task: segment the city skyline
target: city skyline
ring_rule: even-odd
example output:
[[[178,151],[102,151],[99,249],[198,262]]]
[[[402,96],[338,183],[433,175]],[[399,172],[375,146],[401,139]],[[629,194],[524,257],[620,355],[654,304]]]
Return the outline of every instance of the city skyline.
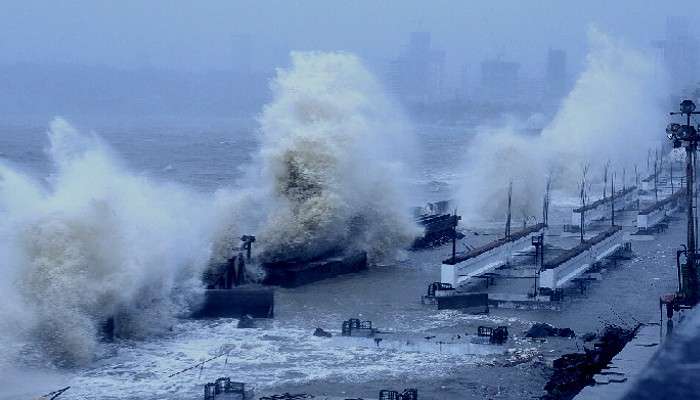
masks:
[[[430,31],[435,47],[446,51],[445,70],[450,79],[456,79],[464,63],[501,56],[521,62],[524,74],[539,75],[544,69],[540,62],[541,54],[552,48],[567,50],[571,71],[578,71],[583,64],[587,47],[586,32],[592,26],[628,42],[635,47],[650,48],[653,42],[664,34],[667,16],[679,15],[682,8],[690,16],[698,14],[700,7],[692,2],[681,2],[674,10],[652,1],[638,2],[634,14],[624,5],[595,1],[573,7],[552,0],[525,4],[516,1],[459,3],[444,1],[426,3],[415,1],[377,4],[367,1],[331,5],[318,1],[291,2],[268,1],[210,1],[195,5],[185,2],[154,1],[145,5],[132,1],[107,4],[79,0],[63,4],[38,1],[8,1],[0,18],[0,64],[31,63],[57,63],[106,66],[130,69],[146,67],[181,70],[213,70],[229,68],[234,35],[249,35],[257,69],[269,69],[286,65],[290,50],[346,51],[357,54],[375,69],[396,58],[409,32]],[[608,11],[603,15],[597,12],[601,6]],[[690,17],[691,26],[698,18]]]

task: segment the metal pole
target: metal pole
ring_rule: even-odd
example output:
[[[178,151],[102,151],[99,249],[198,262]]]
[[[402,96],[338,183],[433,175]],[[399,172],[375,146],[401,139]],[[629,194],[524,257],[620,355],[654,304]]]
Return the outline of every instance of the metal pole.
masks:
[[[672,196],[675,192],[673,178],[673,161],[672,158],[669,162],[670,171],[670,175],[671,189],[672,189],[671,194]]]
[[[615,226],[615,197],[614,176],[614,172],[611,178],[611,226]]]
[[[693,305],[697,303],[698,286],[696,268],[696,249],[694,205],[694,187],[695,183],[694,174],[694,158],[696,147],[696,143],[691,140],[686,148],[686,182],[687,188],[686,192],[687,196],[687,213],[688,221],[687,240],[688,250],[686,259],[687,279],[688,281],[686,286],[687,290],[686,294],[688,302]],[[688,120],[691,118],[688,115]]]
[[[687,242],[686,261],[685,265],[681,266],[682,288],[679,299],[680,303],[689,306],[695,306],[698,302],[699,294],[699,278],[697,272],[697,220],[695,209],[697,202],[695,182],[697,144],[700,138],[695,127],[691,125],[691,116],[700,113],[695,111],[696,105],[690,100],[683,100],[680,105],[680,112],[674,112],[670,115],[686,115],[686,124],[682,126],[678,124],[669,124],[667,131],[668,138],[673,141],[675,149],[682,146],[686,147],[686,187],[687,219]]]
[[[512,194],[512,188],[513,184],[511,179],[509,184],[508,199],[508,211],[506,224],[505,235],[506,238],[510,238],[511,234],[511,216]]]
[[[455,207],[454,213],[452,217],[453,218],[452,223],[452,265],[456,264],[456,247],[457,231],[456,229],[458,225],[461,218],[458,214],[457,210]]]
[[[696,187],[698,179],[698,175],[697,154],[696,152],[697,148],[697,142],[694,142],[693,147],[693,202],[693,212],[695,216],[695,248],[698,249],[698,209],[697,211],[698,203],[698,192]]]

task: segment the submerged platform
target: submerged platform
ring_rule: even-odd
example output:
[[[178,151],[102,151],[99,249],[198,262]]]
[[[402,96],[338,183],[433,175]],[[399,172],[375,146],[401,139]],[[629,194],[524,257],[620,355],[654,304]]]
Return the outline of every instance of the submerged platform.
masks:
[[[255,285],[246,285],[229,289],[205,289],[205,297],[200,309],[192,314],[192,318],[239,318],[248,315],[254,318],[272,318],[274,315],[274,289]]]
[[[265,263],[262,266],[266,273],[263,284],[268,285],[275,285],[287,288],[291,288],[344,274],[358,272],[367,269],[368,265],[366,251],[352,253],[348,255],[326,258],[322,260],[304,262],[302,261],[294,261],[271,263]]]

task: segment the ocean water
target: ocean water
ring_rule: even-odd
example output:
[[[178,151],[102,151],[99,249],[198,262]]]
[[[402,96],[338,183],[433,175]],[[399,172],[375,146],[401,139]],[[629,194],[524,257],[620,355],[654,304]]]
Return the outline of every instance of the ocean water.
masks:
[[[68,369],[55,366],[41,357],[41,349],[28,348],[19,365],[6,369],[0,382],[0,398],[23,398],[40,395],[63,386],[72,386],[62,397],[70,398],[198,398],[203,384],[222,376],[246,382],[262,391],[282,389],[287,385],[329,381],[351,384],[375,379],[424,378],[443,376],[456,365],[475,365],[531,354],[530,345],[520,344],[510,349],[472,343],[476,325],[486,322],[523,326],[516,318],[501,321],[497,318],[465,316],[449,312],[437,312],[420,304],[418,295],[437,277],[439,260],[445,255],[443,249],[418,254],[391,265],[376,266],[369,272],[318,283],[294,290],[278,289],[276,318],[255,329],[236,329],[237,320],[198,321],[177,320],[167,333],[138,340],[119,339],[114,343],[100,343],[97,359],[87,365]],[[79,121],[75,125],[83,131],[97,134],[126,168],[155,182],[177,183],[193,191],[206,194],[222,188],[234,189],[261,146],[255,118],[248,120],[219,121],[215,124],[156,122],[88,125]],[[413,195],[424,201],[447,198],[459,175],[455,166],[461,165],[461,149],[469,144],[469,128],[418,126],[416,132],[420,145],[419,173],[412,177]],[[0,127],[0,152],[3,162],[43,182],[48,182],[54,171],[47,153],[49,142],[46,127],[39,124],[9,124]],[[379,346],[369,339],[318,338],[310,335],[317,326],[338,335],[341,321],[352,317],[374,320],[376,326],[392,334]],[[168,378],[172,374],[211,357],[226,354],[199,368]],[[434,341],[424,338],[437,335]]]
[[[72,387],[60,397],[67,399],[199,399],[204,384],[224,375],[247,383],[259,393],[306,392],[370,397],[383,388],[418,387],[428,399],[457,399],[490,397],[508,399],[528,398],[540,394],[547,376],[543,362],[565,351],[577,351],[577,341],[531,342],[522,336],[533,321],[547,321],[559,326],[572,326],[577,332],[594,331],[605,323],[632,323],[635,319],[645,321],[655,318],[657,294],[672,290],[674,270],[666,265],[671,258],[672,247],[683,235],[678,226],[652,245],[639,243],[640,258],[615,270],[588,295],[565,302],[566,312],[495,310],[488,316],[474,316],[451,311],[440,311],[420,304],[420,296],[439,275],[439,263],[449,252],[450,246],[407,254],[398,261],[374,266],[368,271],[336,278],[293,289],[276,290],[276,315],[273,321],[259,321],[255,329],[238,329],[236,319],[201,321],[176,319],[165,332],[139,339],[119,339],[112,343],[100,343],[95,360],[78,367],[57,367],[42,356],[42,349],[26,347],[11,366],[4,366],[0,378],[0,399],[29,399],[66,386]],[[255,119],[220,122],[213,124],[158,122],[145,123],[77,125],[102,137],[122,163],[131,171],[159,182],[175,182],[200,193],[211,193],[222,187],[236,188],[244,166],[249,166],[260,146]],[[460,170],[472,133],[468,128],[417,126],[421,164],[413,179],[415,191],[425,200],[445,199],[460,182]],[[49,144],[44,125],[15,125],[0,127],[0,151],[3,161],[42,180],[54,173],[45,152]],[[342,321],[351,317],[369,320],[386,335],[380,344],[368,339],[338,337]],[[506,346],[490,346],[473,337],[479,325],[507,325],[512,336]],[[619,297],[619,292],[633,293],[636,281],[648,284],[654,295]],[[565,222],[569,215],[562,211],[576,204],[576,199],[560,195],[561,219]],[[331,339],[311,335],[317,326],[334,334]],[[220,356],[200,367],[187,369],[215,356]],[[634,225],[630,216],[625,224]]]
[[[259,125],[254,114],[247,118],[195,121],[172,118],[155,118],[147,120],[124,120],[116,121],[91,118],[67,119],[83,132],[92,132],[105,140],[130,169],[162,181],[180,183],[201,192],[211,192],[224,187],[234,187],[260,147]],[[427,125],[416,125],[413,129],[420,145],[419,164],[412,169],[413,190],[419,201],[435,201],[449,198],[461,175],[461,170],[466,161],[466,150],[475,132],[474,127]],[[0,159],[36,177],[47,177],[51,172],[50,160],[47,156],[49,119],[38,121],[33,117],[30,123],[14,120],[0,124]]]

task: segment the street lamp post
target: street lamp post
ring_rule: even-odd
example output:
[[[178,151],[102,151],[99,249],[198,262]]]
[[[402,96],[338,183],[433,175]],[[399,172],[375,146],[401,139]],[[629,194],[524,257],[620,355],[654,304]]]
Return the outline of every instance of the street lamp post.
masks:
[[[698,142],[700,138],[696,129],[691,123],[691,116],[700,113],[695,111],[696,105],[690,100],[683,100],[680,104],[680,112],[671,112],[670,115],[686,115],[686,121],[684,125],[673,123],[669,124],[666,130],[668,138],[672,140],[674,148],[684,147],[686,151],[686,189],[687,211],[687,249],[684,251],[686,255],[686,262],[684,266],[679,265],[683,279],[681,291],[681,301],[687,305],[693,306],[698,303],[699,293],[697,266],[698,255],[696,247],[694,209],[694,178],[695,158]]]

